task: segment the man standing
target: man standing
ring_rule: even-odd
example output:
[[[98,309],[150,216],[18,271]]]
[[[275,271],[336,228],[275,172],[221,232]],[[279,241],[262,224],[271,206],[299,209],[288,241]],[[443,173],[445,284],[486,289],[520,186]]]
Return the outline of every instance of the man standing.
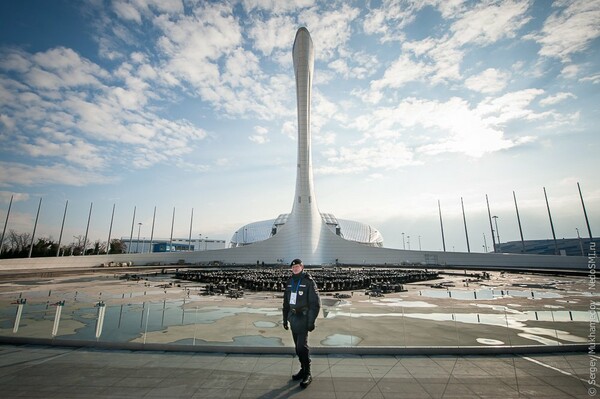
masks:
[[[288,282],[285,291],[283,305],[283,327],[288,330],[288,321],[291,326],[292,334],[295,345],[295,351],[299,359],[301,366],[300,371],[292,376],[292,380],[301,380],[300,387],[305,388],[312,382],[308,341],[308,333],[314,330],[315,326],[315,322],[321,307],[320,299],[316,285],[310,274],[304,273],[304,265],[300,259],[295,259],[291,262],[292,276]]]

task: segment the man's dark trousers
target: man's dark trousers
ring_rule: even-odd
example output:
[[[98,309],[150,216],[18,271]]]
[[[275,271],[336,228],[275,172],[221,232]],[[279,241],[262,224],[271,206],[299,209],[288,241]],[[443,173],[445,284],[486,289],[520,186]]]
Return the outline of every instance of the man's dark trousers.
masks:
[[[295,344],[295,351],[299,359],[301,366],[302,370],[306,372],[310,370],[310,363],[308,342],[308,330],[300,333],[291,333]]]

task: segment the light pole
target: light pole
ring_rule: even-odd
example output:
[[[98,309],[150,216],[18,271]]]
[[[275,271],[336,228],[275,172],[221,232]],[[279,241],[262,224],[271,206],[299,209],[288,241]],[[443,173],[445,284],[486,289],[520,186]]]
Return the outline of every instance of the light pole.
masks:
[[[140,239],[140,235],[142,223],[140,221],[138,224],[138,234],[136,248],[136,252],[142,253],[140,252],[139,251]]]
[[[410,236],[407,235],[407,242],[408,250],[410,250]]]
[[[496,236],[498,243],[498,248],[500,251],[500,240],[498,227],[497,222],[498,216],[492,216],[492,217],[494,220],[495,225],[496,229]]]
[[[420,235],[418,236],[419,250],[421,250],[421,237]]]
[[[404,251],[406,249],[405,238],[405,234],[406,233],[402,232],[403,247]]]

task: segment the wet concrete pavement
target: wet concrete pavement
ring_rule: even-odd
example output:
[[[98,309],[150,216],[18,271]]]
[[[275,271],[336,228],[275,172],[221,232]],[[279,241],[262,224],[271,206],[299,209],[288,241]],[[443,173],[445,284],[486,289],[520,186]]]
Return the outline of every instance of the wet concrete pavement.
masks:
[[[313,383],[303,391],[289,376],[297,370],[298,360],[289,355],[254,355],[110,350],[24,345],[1,345],[0,350],[0,384],[3,398],[262,398],[472,398],[591,398],[598,386],[588,384],[591,360],[598,361],[600,357],[583,353],[531,355],[451,356],[387,356],[321,355],[313,356]]]

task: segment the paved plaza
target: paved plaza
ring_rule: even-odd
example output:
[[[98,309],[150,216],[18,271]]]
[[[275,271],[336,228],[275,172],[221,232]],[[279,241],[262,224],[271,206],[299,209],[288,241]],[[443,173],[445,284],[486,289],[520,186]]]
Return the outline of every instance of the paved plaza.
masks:
[[[381,356],[317,355],[313,357],[314,382],[303,391],[289,377],[297,368],[298,360],[289,355],[249,355],[107,350],[26,345],[22,346],[4,345],[0,347],[0,384],[3,398],[217,398],[401,398],[590,398],[597,387],[588,384],[591,359],[600,359],[583,353],[533,355],[457,356]]]
[[[414,398],[592,398],[597,396],[595,383],[589,383],[590,374],[600,357],[583,351],[591,327],[588,308],[598,294],[586,292],[586,276],[492,273],[489,280],[465,282],[465,274],[444,274],[440,281],[449,285],[449,289],[431,289],[426,282],[407,284],[407,291],[374,299],[359,291],[340,301],[323,294],[324,310],[310,341],[313,348],[313,383],[304,391],[289,377],[298,370],[298,360],[292,356],[291,335],[280,326],[280,299],[277,293],[249,293],[242,299],[200,295],[204,287],[158,275],[138,280],[121,279],[119,274],[29,277],[6,279],[0,283],[0,374],[1,398],[14,398]],[[97,328],[100,310],[95,304],[101,299],[107,305],[103,333]],[[20,323],[14,324],[20,298],[27,299]],[[411,348],[434,348],[438,346],[449,348],[450,352],[428,351],[410,352]],[[58,319],[56,303],[63,301],[65,307]],[[401,353],[429,353],[421,355],[397,355]],[[207,353],[206,348],[224,352]],[[530,348],[528,354],[518,348]]]

